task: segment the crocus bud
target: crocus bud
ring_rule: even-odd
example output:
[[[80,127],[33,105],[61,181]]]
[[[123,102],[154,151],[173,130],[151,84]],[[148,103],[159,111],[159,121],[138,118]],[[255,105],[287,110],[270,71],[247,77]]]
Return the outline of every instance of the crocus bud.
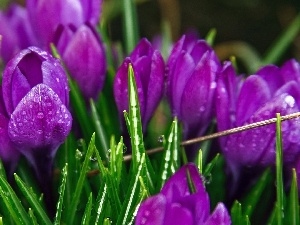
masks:
[[[164,62],[162,57],[159,51],[152,48],[151,44],[148,40],[144,38],[138,44],[130,55],[129,57],[125,58],[122,64],[118,69],[114,82],[114,95],[117,106],[119,112],[120,118],[123,118],[123,112],[124,110],[128,111],[128,70],[129,64],[133,64],[132,65],[134,71],[137,88],[140,107],[141,115],[142,122],[145,128],[153,113],[160,101],[163,93],[164,81]]]
[[[281,68],[272,65],[268,65],[262,68],[253,75],[249,76],[241,83],[236,76],[233,68],[230,63],[226,62],[217,85],[217,97],[216,104],[217,122],[219,131],[260,121],[276,117],[276,113],[283,115],[299,112],[300,100],[300,92],[299,88],[300,74],[300,64],[294,60],[287,61]],[[273,165],[275,162],[275,147],[276,129],[275,124],[269,125],[230,135],[221,139],[221,145],[224,153],[231,166],[262,166]],[[299,119],[290,120],[282,122],[283,152],[284,163],[293,163],[296,158],[300,155],[300,123]]]
[[[1,57],[5,64],[18,52],[22,49],[28,47],[37,43],[36,37],[34,35],[31,27],[29,21],[27,11],[22,7],[16,4],[11,4],[8,9],[4,12],[0,12],[0,22],[1,48],[0,46]]]
[[[213,103],[216,84],[215,80],[220,68],[220,63],[211,47],[203,40],[195,40],[192,35],[187,38],[185,34],[174,46],[169,57],[167,64],[168,69],[167,88],[167,95],[173,115],[178,117],[183,122],[184,126],[185,138],[188,138],[203,134],[207,128],[213,115]]]
[[[58,50],[72,77],[77,83],[83,95],[87,101],[91,98],[96,100],[103,86],[105,78],[106,72],[106,57],[104,47],[102,42],[99,36],[95,30],[91,26],[87,25],[81,25],[77,30],[72,26],[59,27],[56,35],[57,35],[55,43],[57,46]]]
[[[143,202],[141,204],[138,210],[135,224],[138,225],[172,225],[170,224],[187,225],[197,224],[202,225],[213,225],[220,224],[227,225],[231,224],[231,219],[223,203],[218,203],[218,204],[212,214],[210,214],[210,205],[208,193],[206,191],[201,177],[196,166],[190,163],[184,166],[175,173],[165,184],[160,193],[147,199]],[[195,190],[191,193],[192,188],[190,186],[189,177]]]
[[[50,1],[44,0],[27,0],[26,5],[27,9],[30,16],[31,23],[36,34],[39,38],[40,42],[40,46],[44,48],[52,41],[54,33],[57,28],[59,24],[65,25],[72,24],[77,28],[86,22],[92,23],[90,24],[95,25],[98,23],[100,16],[100,11],[102,0],[76,0],[68,1],[54,0]]]
[[[43,176],[47,177],[47,174],[51,174],[51,169],[54,156],[59,146],[65,139],[70,131],[72,119],[71,115],[67,108],[69,98],[67,77],[59,61],[46,52],[35,47],[31,47],[22,51],[8,62],[3,74],[3,98],[5,105],[6,112],[9,117],[8,126],[8,135],[11,141],[17,149],[28,159],[35,169],[40,180],[43,180]]]

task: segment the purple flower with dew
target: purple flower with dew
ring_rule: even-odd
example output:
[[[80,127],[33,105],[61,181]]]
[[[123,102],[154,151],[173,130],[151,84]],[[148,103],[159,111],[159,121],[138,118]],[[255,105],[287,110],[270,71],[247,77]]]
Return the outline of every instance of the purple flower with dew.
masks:
[[[160,193],[149,198],[142,202],[138,210],[135,223],[137,225],[168,225],[175,224],[182,225],[180,224],[189,225],[195,224],[204,225],[227,225],[231,224],[231,220],[226,208],[222,203],[218,203],[214,211],[210,215],[210,207],[209,196],[204,187],[202,178],[197,168],[194,164],[190,163],[181,168],[172,176],[168,180],[163,187]]]
[[[1,41],[1,57],[5,64],[17,53],[22,49],[32,45],[36,44],[37,42],[35,35],[34,35],[30,25],[28,15],[26,9],[16,4],[11,4],[8,9],[4,12],[0,12],[0,35],[2,36]]]
[[[39,179],[42,180],[51,174],[51,169],[54,156],[58,148],[68,135],[71,129],[72,117],[67,108],[69,101],[69,92],[67,78],[65,73],[59,61],[46,52],[34,47],[30,47],[22,51],[9,61],[3,73],[2,90],[5,110],[9,118],[8,123],[7,130],[10,140],[14,145],[29,161],[33,166],[37,173]]]
[[[120,117],[123,122],[123,112],[124,110],[128,111],[128,68],[129,64],[132,64],[135,76],[141,113],[141,117],[144,129],[149,121],[153,113],[160,101],[162,97],[164,85],[164,62],[162,56],[158,50],[154,50],[151,44],[148,40],[144,38],[138,44],[130,55],[131,56],[126,57],[122,64],[118,69],[114,82],[114,95]]]
[[[167,87],[167,95],[172,112],[173,115],[178,117],[180,121],[182,121],[184,125],[185,138],[196,137],[194,136],[202,135],[207,128],[213,115],[214,96],[216,87],[216,77],[221,67],[219,60],[211,47],[203,40],[197,40],[195,35],[184,36],[175,44],[172,50],[167,63],[168,70]]]
[[[243,81],[237,78],[231,63],[227,62],[225,63],[217,85],[216,109],[218,130],[220,131],[276,117],[276,113],[283,115],[299,112],[300,100],[300,91],[299,87],[300,75],[300,64],[294,60],[288,60],[283,66],[279,68],[273,65],[268,65],[262,68],[253,75],[249,76]],[[237,171],[234,167],[245,166],[262,166],[273,165],[275,162],[275,148],[276,128],[274,123],[273,124],[253,129],[224,137],[220,141],[223,151],[233,171]],[[300,155],[299,147],[300,139],[300,119],[295,119],[282,122],[283,150],[283,159],[285,164],[294,164],[295,159]]]
[[[40,41],[40,46],[44,48],[48,48],[49,43],[53,40],[53,35],[59,24],[65,25],[72,24],[77,28],[86,22],[90,23],[94,26],[98,23],[100,16],[102,0],[76,0],[68,1],[54,0],[50,1],[44,0],[27,0],[26,5],[28,12],[30,16],[30,20],[33,28]]]
[[[70,74],[77,83],[83,95],[87,101],[91,98],[96,100],[102,88],[104,83],[106,71],[106,59],[105,50],[102,42],[99,36],[92,26],[83,24],[77,29],[72,26],[60,26],[57,31],[57,35],[55,43],[60,54],[70,73]]]

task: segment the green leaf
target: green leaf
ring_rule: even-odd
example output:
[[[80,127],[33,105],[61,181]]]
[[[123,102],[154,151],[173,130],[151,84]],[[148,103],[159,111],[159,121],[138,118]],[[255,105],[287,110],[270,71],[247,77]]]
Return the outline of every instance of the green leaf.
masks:
[[[231,215],[232,225],[235,225],[244,224],[242,223],[243,221],[242,208],[241,203],[240,203],[237,201],[235,201],[231,209]]]
[[[62,179],[61,184],[59,188],[59,196],[56,208],[56,213],[55,218],[54,225],[58,225],[61,224],[61,216],[63,208],[64,195],[65,191],[66,184],[67,180],[68,170],[68,165],[66,162],[64,169],[63,167],[61,174],[62,172]]]
[[[217,32],[217,31],[214,27],[212,30],[211,28],[205,38],[206,42],[211,46],[213,46]]]
[[[103,220],[104,220],[106,207],[108,202],[108,188],[106,183],[104,182],[102,182],[102,184],[100,188],[99,189],[98,195],[96,201],[96,203],[94,207],[96,211],[96,215],[95,222],[92,224],[97,224],[101,225]]]
[[[39,219],[40,224],[51,225],[52,223],[44,209],[41,205],[39,200],[36,195],[31,188],[28,187],[20,178],[17,174],[14,174],[15,179],[18,186],[32,208],[36,213],[36,215]]]
[[[140,188],[140,184],[139,180],[143,170],[145,158],[145,154],[143,154],[141,158],[140,163],[136,172],[133,177],[131,175],[131,180],[129,186],[125,199],[123,203],[120,215],[118,216],[117,225],[129,225],[133,215],[136,210],[136,207],[139,201],[139,197],[141,189]]]
[[[128,73],[128,82],[129,104],[129,111],[127,125],[129,125],[128,129],[130,134],[131,143],[132,151],[132,159],[133,173],[135,173],[141,162],[142,155],[146,154],[143,140],[142,124],[141,120],[140,109],[137,92],[137,89],[134,77],[134,72],[131,64],[129,64]],[[152,193],[154,190],[154,171],[148,156],[146,155],[145,158],[145,172],[142,173],[142,176],[145,176],[144,180],[146,181]]]
[[[69,79],[70,93],[70,100],[74,114],[82,130],[85,140],[88,140],[92,133],[92,123],[89,118],[91,117],[88,114],[88,110],[86,110],[86,104],[81,93],[79,88],[76,82],[69,76],[68,81]]]
[[[276,125],[276,194],[277,199],[276,203],[277,209],[276,215],[277,219],[277,223],[278,225],[282,225],[283,224],[284,212],[284,198],[283,181],[283,177],[282,172],[283,168],[282,143],[281,120],[280,114],[276,113],[277,120]]]
[[[287,217],[289,221],[288,222],[289,225],[299,225],[300,223],[300,218],[299,213],[300,215],[299,206],[299,200],[297,182],[297,176],[296,171],[294,168],[292,171],[292,179],[290,191],[289,200],[289,213]]]
[[[97,151],[95,147],[95,133],[94,133],[91,138],[85,158],[81,169],[79,177],[73,196],[70,206],[70,207],[68,210],[67,216],[65,222],[66,220],[68,224],[73,224],[75,217],[76,210],[79,203],[81,193],[84,185],[84,181],[86,177],[86,174],[88,170],[88,166],[90,161],[90,159],[95,150]]]
[[[201,175],[203,172],[203,157],[202,159],[203,153],[201,149],[198,151],[198,153],[196,159],[196,164],[198,169]]]
[[[2,198],[9,212],[11,217],[17,225],[21,224],[29,225],[31,224],[30,220],[31,221],[20,200],[15,193],[9,184],[4,178],[0,176],[0,195]]]
[[[4,166],[1,159],[0,160],[0,176],[4,178],[6,180],[7,180],[6,173]]]
[[[110,146],[111,151],[110,160],[110,169],[111,175],[115,180],[117,186],[119,186],[121,180],[123,164],[123,151],[124,147],[123,138],[121,137],[120,141],[116,147],[114,141],[114,140],[112,137]]]
[[[253,212],[257,207],[259,203],[259,202],[262,198],[262,195],[268,186],[272,181],[271,173],[270,169],[266,169],[262,175],[256,183],[254,187],[248,192],[246,199],[242,202],[245,207],[246,205],[246,209],[245,214],[251,217]]]
[[[29,207],[29,212],[28,213],[30,218],[33,225],[38,225],[36,218],[32,209],[30,208]]]
[[[94,122],[95,132],[96,130],[96,135],[100,142],[100,145],[98,149],[101,157],[107,164],[108,162],[107,151],[109,148],[107,138],[105,132],[105,131],[98,115],[99,115],[96,108],[93,100],[91,98],[90,103],[91,109],[92,121]]]
[[[212,170],[220,159],[220,154],[218,153],[211,161],[211,162],[206,165],[205,168],[203,175],[206,177],[206,176],[210,176]]]
[[[163,153],[160,171],[159,170],[157,189],[156,191],[160,191],[160,190],[163,186],[166,180],[178,169],[179,165],[179,160],[180,143],[178,131],[178,121],[175,117],[175,119],[172,124],[170,130],[168,137],[165,142],[164,146],[164,150],[165,149]]]
[[[264,65],[269,64],[273,64],[279,61],[279,60],[283,55],[283,54],[287,49],[288,47],[296,37],[298,35],[300,28],[300,14],[298,14],[295,18],[294,20],[287,28],[275,41],[270,47],[265,56],[262,64]]]
[[[137,43],[139,38],[138,31],[138,26],[137,22],[138,22],[135,4],[134,4],[133,0],[122,0],[123,18],[123,26],[125,45],[126,53],[129,54],[134,48]]]
[[[80,224],[85,225],[91,224],[90,223],[91,216],[92,206],[92,191],[89,196],[85,211],[83,217],[82,223]]]

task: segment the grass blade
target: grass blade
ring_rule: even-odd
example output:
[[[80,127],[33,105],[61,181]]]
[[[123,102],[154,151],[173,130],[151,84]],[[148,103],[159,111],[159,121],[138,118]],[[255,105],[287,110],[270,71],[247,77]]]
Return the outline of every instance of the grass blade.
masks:
[[[59,198],[57,203],[56,212],[55,218],[54,225],[57,225],[61,224],[61,216],[63,208],[63,204],[65,189],[67,180],[68,168],[68,164],[66,163],[64,168],[62,170],[62,179],[61,184],[59,188]]]
[[[73,197],[69,211],[67,215],[67,220],[66,220],[68,224],[73,224],[75,217],[76,210],[79,203],[81,193],[84,185],[84,181],[86,177],[86,172],[87,174],[89,162],[92,155],[95,150],[95,133],[94,133],[89,144],[87,152],[83,163],[78,181],[74,192]]]
[[[92,207],[92,191],[89,196],[88,200],[84,214],[83,219],[81,224],[83,225],[87,225],[90,224],[91,215]]]
[[[14,174],[15,180],[18,186],[30,205],[35,212],[36,212],[36,216],[39,218],[39,222],[46,225],[51,225],[52,223],[44,209],[41,205],[39,200],[36,195],[31,188],[27,187],[27,186],[20,178],[17,174]]]
[[[104,160],[107,164],[108,162],[107,151],[109,148],[109,147],[105,132],[99,117],[98,115],[99,115],[95,106],[95,104],[93,100],[90,100],[91,111],[92,119],[94,123],[96,134],[100,142],[99,151],[102,160]]]
[[[97,217],[96,215],[95,222],[92,224],[102,224],[103,219],[104,221],[106,207],[108,202],[108,193],[107,189],[108,189],[107,185],[105,182],[101,183],[104,184],[100,187],[96,201],[96,203],[95,208]]]
[[[0,176],[0,195],[2,198],[9,212],[11,217],[17,225],[20,224],[30,225],[31,224],[30,220],[31,221],[20,200],[15,193],[9,184],[4,178]]]
[[[277,210],[276,215],[277,219],[277,223],[278,225],[282,225],[283,224],[284,212],[284,198],[283,181],[282,168],[283,170],[282,143],[281,120],[281,119],[280,115],[278,112],[276,115],[277,119],[276,126],[276,187],[277,203],[276,201]]]
[[[300,214],[299,207],[299,200],[297,182],[297,176],[296,171],[294,168],[292,171],[292,179],[290,192],[289,201],[289,216],[288,214],[289,224],[292,225],[296,225],[300,224],[300,218],[299,212]]]

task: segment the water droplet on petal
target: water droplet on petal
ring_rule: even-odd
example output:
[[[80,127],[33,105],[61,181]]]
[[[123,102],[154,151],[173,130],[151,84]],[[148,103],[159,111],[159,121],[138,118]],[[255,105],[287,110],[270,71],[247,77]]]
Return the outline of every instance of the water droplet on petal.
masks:
[[[44,116],[43,112],[38,112],[37,117],[39,119],[43,119],[44,117]]]

